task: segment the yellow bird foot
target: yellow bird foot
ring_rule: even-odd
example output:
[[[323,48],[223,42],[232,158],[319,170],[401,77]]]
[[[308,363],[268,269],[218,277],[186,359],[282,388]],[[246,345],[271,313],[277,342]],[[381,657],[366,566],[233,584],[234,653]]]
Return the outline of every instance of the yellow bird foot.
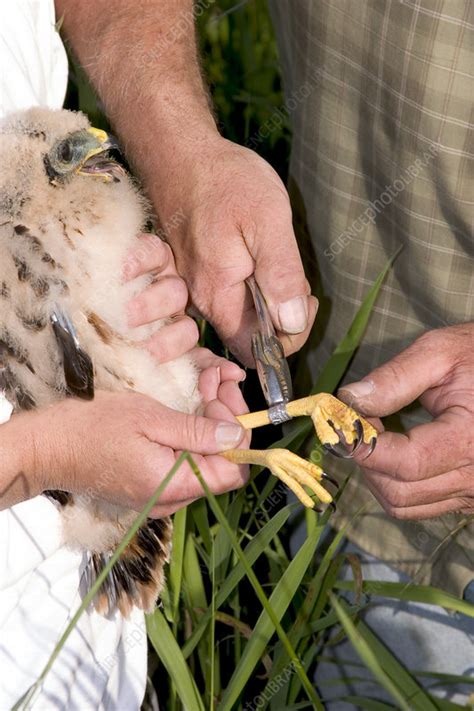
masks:
[[[326,476],[322,469],[314,463],[308,461],[288,450],[275,448],[266,450],[231,450],[220,453],[227,459],[237,464],[253,464],[262,466],[269,469],[273,475],[279,479],[290,488],[305,507],[314,508],[315,502],[308,494],[303,487],[309,489],[322,503],[329,504],[333,501],[331,494],[319,483]]]
[[[348,458],[353,456],[365,443],[369,448],[367,455],[371,454],[376,444],[377,432],[373,426],[353,409],[330,394],[322,393],[290,402],[284,406],[290,418],[309,415],[312,419],[318,438],[326,449],[337,456]],[[313,508],[314,502],[302,487],[305,486],[315,494],[321,502],[331,505],[333,498],[320,483],[323,477],[337,487],[337,482],[329,476],[318,466],[285,449],[272,449],[268,450],[230,450],[221,454],[234,463],[256,464],[266,467],[292,490],[304,505]],[[268,410],[245,414],[237,417],[238,421],[248,430],[270,424],[271,420]]]
[[[314,395],[314,406],[310,414],[318,437],[325,448],[333,454],[339,457],[348,458],[352,457],[364,443],[369,446],[368,457],[375,447],[378,433],[373,426],[353,409],[330,394],[324,394]]]

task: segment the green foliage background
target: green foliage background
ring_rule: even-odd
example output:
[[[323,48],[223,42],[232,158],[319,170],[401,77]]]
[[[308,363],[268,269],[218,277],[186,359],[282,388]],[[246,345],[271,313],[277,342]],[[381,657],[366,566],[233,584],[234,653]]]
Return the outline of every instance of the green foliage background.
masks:
[[[210,86],[221,133],[231,140],[244,144],[257,135],[260,128],[284,102],[275,38],[267,6],[266,0],[253,0],[247,3],[219,0],[198,18],[198,26],[204,72]],[[273,165],[282,177],[286,178],[290,146],[289,121],[284,121],[264,138],[259,138],[256,150]]]

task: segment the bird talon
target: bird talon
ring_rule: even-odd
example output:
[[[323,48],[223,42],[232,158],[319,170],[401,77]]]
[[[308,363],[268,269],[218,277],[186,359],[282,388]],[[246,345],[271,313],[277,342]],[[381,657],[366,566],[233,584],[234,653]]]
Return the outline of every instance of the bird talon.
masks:
[[[366,420],[347,405],[331,395],[322,393],[314,397],[314,407],[311,415],[317,433],[326,450],[332,454],[341,458],[351,458],[357,453],[363,444],[370,444],[372,453],[377,434],[375,428]]]
[[[375,448],[377,443],[377,439],[376,437],[372,437],[370,441],[369,451],[364,455],[363,460],[366,460],[373,452]]]
[[[309,508],[314,508],[314,502],[310,495],[308,495],[303,487],[305,487],[323,503],[329,504],[332,500],[332,495],[320,484],[323,474],[322,470],[316,464],[312,463],[285,449],[274,449],[268,450],[265,464],[275,476],[285,483],[295,494],[304,505]]]
[[[339,484],[337,480],[333,477],[329,475],[325,472],[323,470],[322,477],[325,479],[330,483],[338,490],[340,489]]]

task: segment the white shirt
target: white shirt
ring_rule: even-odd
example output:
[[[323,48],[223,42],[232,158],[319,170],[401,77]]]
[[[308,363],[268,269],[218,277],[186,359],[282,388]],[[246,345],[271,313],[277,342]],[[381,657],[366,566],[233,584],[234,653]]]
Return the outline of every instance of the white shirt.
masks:
[[[62,633],[81,602],[81,581],[86,557],[61,545],[59,513],[54,503],[42,496],[24,502],[0,513],[0,711],[8,710],[38,678]],[[124,620],[119,613],[110,619],[99,616],[95,611],[85,612],[56,660],[31,708],[38,710],[64,709],[82,711],[107,709],[133,711],[141,706],[146,682],[146,634],[143,614],[135,609],[129,621]],[[53,0],[0,0],[0,118],[11,111],[38,105],[60,108],[65,96],[68,68],[65,50],[56,31]],[[0,422],[8,420],[10,408],[0,392]]]

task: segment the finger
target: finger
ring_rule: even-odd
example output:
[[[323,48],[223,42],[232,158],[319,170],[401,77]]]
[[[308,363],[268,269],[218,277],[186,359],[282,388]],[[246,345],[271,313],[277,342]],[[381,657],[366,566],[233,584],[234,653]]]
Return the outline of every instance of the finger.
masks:
[[[375,488],[373,490],[369,483],[370,489],[388,515],[400,520],[421,520],[439,517],[451,513],[462,513],[470,516],[474,511],[474,497],[470,496],[462,496],[451,498],[433,503],[424,504],[405,507],[401,506],[392,506],[386,501],[383,498]]]
[[[220,294],[218,298],[218,302],[226,305],[219,312],[214,308],[215,313],[210,315],[209,320],[218,333],[221,339],[239,361],[247,367],[255,367],[251,346],[251,336],[258,328],[258,322],[251,295],[244,282],[239,282]]]
[[[238,385],[234,382],[229,381],[220,384],[218,391],[218,400],[226,406],[234,416],[241,415],[249,412],[248,407],[245,401],[242,393]]]
[[[174,276],[166,276],[150,286],[143,292],[132,300],[127,307],[128,323],[131,328],[146,324],[184,312],[188,298],[188,292],[185,283],[181,278]]]
[[[137,240],[137,244],[128,253],[123,269],[123,275],[126,282],[141,275],[151,272],[162,272],[171,264],[174,270],[174,261],[171,250],[168,244],[155,235],[149,234],[141,234]]]
[[[193,459],[200,469],[213,493],[218,494],[229,491],[242,485],[248,479],[248,467],[244,465],[235,465],[227,466],[227,460],[221,457],[208,456],[203,457],[191,450]],[[215,421],[235,423],[234,415],[247,410],[246,404],[236,383],[228,382],[221,385],[219,389],[219,396],[222,400],[215,400],[208,404],[205,411],[205,416]],[[198,480],[194,474],[191,478],[187,475],[192,471],[185,463],[176,474],[169,486],[168,498],[175,502],[177,497],[181,499],[197,498],[204,493]],[[247,431],[238,446],[247,449],[250,445],[251,433]]]
[[[205,411],[207,417],[210,417],[222,419],[225,417],[225,411],[229,412],[228,408],[226,408],[224,404],[218,400],[214,400],[208,404]],[[251,434],[250,430],[248,430],[243,438],[239,443],[235,449],[249,449],[250,446]],[[232,422],[235,420],[232,416]]]
[[[199,390],[202,396],[204,405],[206,405],[217,398],[218,389],[220,384],[220,368],[211,366],[205,369],[200,373],[199,380]]]
[[[192,458],[210,489],[215,495],[219,495],[240,487],[247,482],[249,469],[247,465],[236,465],[229,462],[223,457],[216,455],[209,455],[205,456],[193,454]],[[203,496],[205,492],[194,472],[185,464],[180,478],[176,481],[176,490],[182,492],[186,492],[186,498],[197,498]],[[180,452],[176,452],[178,457]]]
[[[216,355],[206,348],[199,347],[192,349],[190,354],[200,371],[210,367],[220,368],[220,383],[229,380],[233,380],[237,382],[243,382],[246,377],[245,371],[237,364],[225,358]]]
[[[209,454],[237,447],[244,437],[245,431],[228,411],[223,420],[182,413],[168,408],[156,402],[151,401],[142,406],[138,414],[139,426],[144,435],[152,442],[175,450],[182,449],[201,454]]]
[[[452,469],[467,466],[472,460],[472,420],[463,412],[449,410],[432,422],[416,426],[404,434],[395,433],[386,431],[379,435],[374,451],[364,460],[364,453],[354,455],[354,459],[359,462],[364,469],[382,472],[405,481],[424,479],[436,476]]]
[[[248,290],[243,283],[233,287],[226,293],[226,310],[227,318],[218,325],[214,324],[222,340],[236,357],[247,367],[255,368],[255,361],[253,357],[251,346],[251,336],[260,328],[256,312]],[[310,295],[307,299],[307,327],[302,333],[295,335],[289,335],[277,330],[277,335],[281,341],[287,356],[299,350],[306,341],[313,325],[318,307],[318,300]]]
[[[218,389],[218,398],[208,403],[205,409],[205,416],[215,419],[224,420],[235,422],[235,416],[248,412],[248,408],[237,384],[232,382],[227,382],[220,385]],[[237,448],[249,448],[251,440],[251,432],[249,429],[245,434]]]
[[[385,364],[377,368],[359,382],[344,385],[338,393],[339,398],[365,415],[384,416],[398,411],[415,400],[427,390],[442,381],[452,366],[452,362],[442,345],[436,332],[431,332],[416,341],[410,346]]]
[[[169,362],[190,351],[194,348],[199,338],[199,331],[197,325],[194,320],[186,316],[183,316],[164,326],[157,331],[144,345],[149,352],[161,363]]]
[[[239,361],[247,367],[255,368],[255,361],[252,353],[251,342],[251,336],[260,328],[257,316],[249,291],[243,282],[229,289],[226,293],[226,318],[221,320],[219,324],[211,319],[212,323],[218,332],[220,337]],[[308,326],[304,332],[296,336],[289,336],[277,330],[277,336],[281,339],[286,356],[298,350],[305,342],[311,329],[317,309],[317,300],[313,297],[308,297]]]
[[[304,344],[308,338],[314,323],[318,307],[318,300],[313,296],[308,297],[308,324],[306,329],[302,333],[295,335],[288,335],[277,330],[277,335],[280,339],[284,348],[285,355],[288,356],[298,351]]]
[[[218,420],[223,413],[219,413],[219,406],[224,405],[229,414],[229,419],[233,420],[235,416],[248,412],[248,408],[246,404],[240,389],[235,381],[226,381],[221,384],[219,369],[209,368],[201,374],[201,377],[206,376],[203,384],[204,390],[200,388],[205,405],[215,401],[210,409],[206,407],[205,415]]]
[[[436,503],[455,498],[467,497],[473,490],[472,482],[474,473],[472,467],[466,467],[461,469],[452,470],[425,480],[411,481],[407,482],[388,476],[384,473],[364,470],[366,480],[372,492],[376,492],[377,498],[390,508],[403,508]]]
[[[249,470],[246,465],[236,465],[217,455],[204,456],[194,453],[190,455],[212,493],[219,495],[240,487],[248,481]],[[165,489],[152,513],[155,517],[167,515],[182,507],[187,503],[204,496],[205,492],[197,476],[188,462],[184,461],[179,468]],[[177,451],[173,454],[170,449],[170,459],[168,469],[164,469],[161,456],[160,474],[155,483],[157,487],[160,478],[170,470],[182,452]]]
[[[310,294],[310,286],[305,276],[302,262],[292,225],[291,211],[288,204],[288,209],[271,227],[265,224],[258,231],[250,250],[255,262],[255,278],[266,300],[275,326],[278,330],[288,334],[298,334],[307,330],[309,313],[307,298]]]

